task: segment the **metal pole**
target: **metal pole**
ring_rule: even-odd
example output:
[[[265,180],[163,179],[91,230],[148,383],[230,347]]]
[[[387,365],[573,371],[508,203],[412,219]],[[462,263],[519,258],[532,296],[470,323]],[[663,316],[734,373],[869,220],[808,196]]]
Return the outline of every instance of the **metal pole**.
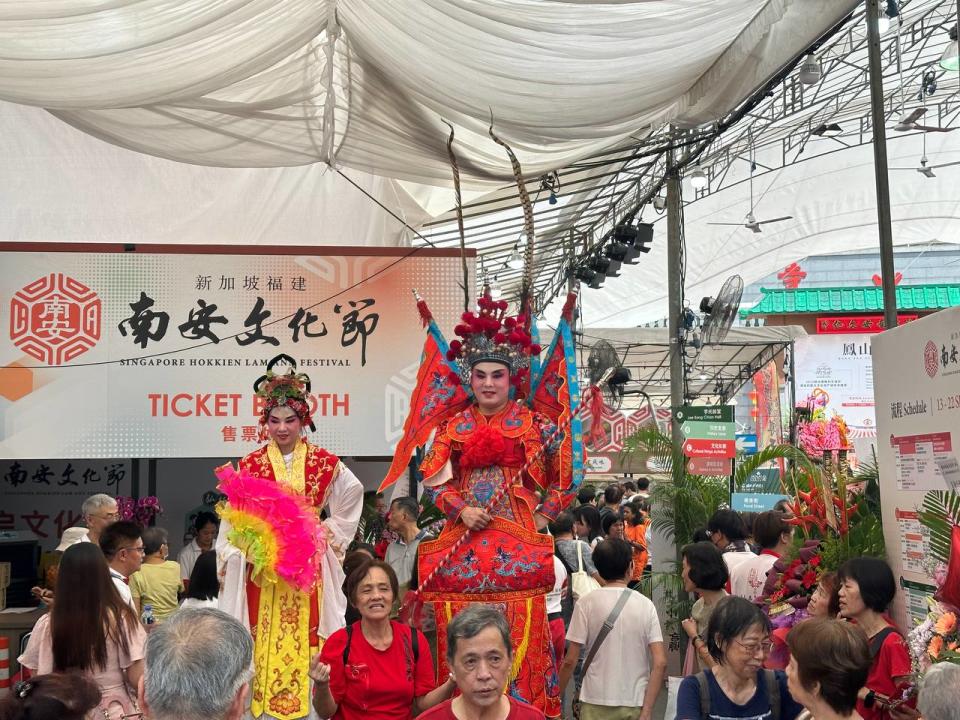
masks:
[[[684,404],[684,373],[683,350],[679,331],[683,307],[682,251],[681,236],[681,192],[679,170],[674,164],[674,155],[672,150],[668,156],[667,199],[667,209],[668,231],[667,239],[668,305],[669,309],[668,322],[670,370],[671,408],[673,414]],[[683,436],[681,430],[681,424],[673,415],[671,423],[671,434],[675,457],[682,457]],[[685,469],[674,462],[673,473],[675,481],[681,477]]]
[[[866,0],[866,17],[868,33],[868,50],[872,124],[874,132],[873,141],[878,210],[881,273],[885,328],[890,329],[897,327],[897,308],[888,169],[879,24],[879,0]]]

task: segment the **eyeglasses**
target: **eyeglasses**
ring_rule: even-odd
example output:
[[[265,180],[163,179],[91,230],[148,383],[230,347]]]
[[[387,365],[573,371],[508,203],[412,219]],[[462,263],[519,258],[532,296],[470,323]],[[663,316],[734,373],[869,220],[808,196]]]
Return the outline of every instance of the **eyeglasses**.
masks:
[[[100,515],[93,515],[91,516],[99,519],[116,521],[121,519],[121,516],[119,512],[113,512]]]
[[[767,654],[771,651],[773,644],[771,641],[765,641],[757,643],[754,642],[750,643],[745,643],[735,639],[733,640],[751,655],[755,655],[758,651]]]
[[[136,551],[141,554],[145,554],[145,547],[141,545],[142,546],[136,546],[122,547],[117,550],[127,550]]]

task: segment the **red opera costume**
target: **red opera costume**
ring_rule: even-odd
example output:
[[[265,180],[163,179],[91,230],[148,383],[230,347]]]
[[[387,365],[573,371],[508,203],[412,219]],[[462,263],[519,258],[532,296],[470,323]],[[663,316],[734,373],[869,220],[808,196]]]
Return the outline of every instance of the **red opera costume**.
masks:
[[[446,627],[455,614],[471,603],[486,603],[500,609],[509,621],[514,658],[506,693],[541,710],[549,717],[560,716],[559,683],[545,600],[554,583],[553,537],[537,531],[537,515],[553,519],[576,493],[582,474],[582,441],[578,420],[558,433],[557,424],[571,422],[571,403],[578,399],[572,344],[567,327],[574,300],[569,297],[560,329],[542,369],[531,365],[530,356],[541,352],[530,336],[531,322],[527,316],[506,317],[506,302],[480,298],[478,313],[464,313],[455,331],[461,338],[447,345],[423,301],[417,303],[429,333],[405,431],[382,489],[392,483],[402,471],[413,447],[425,444],[432,432],[433,442],[420,466],[424,488],[448,519],[438,539],[419,544],[417,598],[433,603],[437,625],[439,677],[446,675]],[[492,363],[507,367],[516,398],[528,396],[533,400],[508,399],[505,406],[486,404],[486,415],[471,394],[472,370],[479,365],[488,374]],[[491,519],[482,529],[469,530],[464,520],[465,509],[483,510]]]
[[[344,578],[340,562],[344,550],[355,534],[362,507],[363,486],[337,456],[296,436],[291,436],[292,449],[285,455],[275,439],[240,460],[236,470],[228,465],[216,470],[227,500],[220,508],[221,526],[217,544],[218,562],[223,580],[218,607],[247,624],[254,639],[254,673],[251,681],[250,710],[251,717],[284,720],[314,717],[308,666],[327,638],[343,625],[346,600],[341,589]],[[310,425],[304,390],[310,388],[304,375],[274,375],[268,368],[264,420],[279,406],[291,408],[305,425]],[[328,517],[320,523],[319,516],[324,507]],[[263,377],[255,387],[261,392]]]
[[[467,528],[457,519],[465,506],[483,507],[504,482],[511,487],[491,513],[495,518],[485,530],[472,534],[453,559],[439,571],[436,582],[424,590],[422,599],[435,602],[438,637],[439,677],[446,675],[446,626],[450,618],[471,602],[489,603],[501,608],[510,622],[514,659],[510,695],[540,708],[549,716],[558,716],[560,708],[558,677],[544,599],[554,584],[552,537],[537,532],[534,516],[539,504],[535,491],[545,492],[546,503],[537,511],[552,518],[560,511],[556,446],[539,457],[526,473],[520,474],[521,467],[537,453],[556,427],[545,417],[512,400],[505,410],[487,419],[473,405],[438,428],[433,446],[421,465],[425,485],[435,496],[435,501],[449,519],[439,539],[420,544],[419,574],[425,578]],[[431,487],[432,483],[452,473],[452,478]]]

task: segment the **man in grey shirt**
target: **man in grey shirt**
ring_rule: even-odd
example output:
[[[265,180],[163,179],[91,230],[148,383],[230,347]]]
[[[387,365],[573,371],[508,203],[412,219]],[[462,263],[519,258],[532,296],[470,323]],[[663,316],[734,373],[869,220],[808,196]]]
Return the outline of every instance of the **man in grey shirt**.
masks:
[[[417,524],[419,513],[419,504],[415,498],[408,496],[395,499],[391,504],[388,520],[388,528],[399,535],[400,539],[390,544],[385,552],[385,560],[394,570],[399,581],[401,602],[410,585],[411,577],[417,562],[417,549],[420,543],[427,535],[426,530],[420,530]]]

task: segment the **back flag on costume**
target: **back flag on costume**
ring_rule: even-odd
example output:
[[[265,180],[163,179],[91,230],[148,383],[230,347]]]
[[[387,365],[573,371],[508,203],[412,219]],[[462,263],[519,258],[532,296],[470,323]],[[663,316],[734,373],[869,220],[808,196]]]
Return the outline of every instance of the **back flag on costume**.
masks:
[[[459,381],[452,382],[449,377],[457,372],[457,367],[446,358],[449,347],[422,300],[417,303],[427,328],[427,336],[414,390],[411,399],[409,412],[404,424],[403,436],[396,446],[391,466],[378,491],[390,487],[407,468],[411,456],[416,448],[425,445],[435,428],[442,422],[468,406],[471,400]]]
[[[576,495],[584,477],[584,448],[580,416],[571,417],[580,400],[579,386],[576,368],[575,346],[570,325],[577,294],[569,293],[556,332],[544,359],[532,368],[530,404],[533,410],[545,415],[558,426],[563,427],[569,422],[569,428],[564,434],[559,452],[561,457],[559,486],[562,494],[562,506],[566,507]]]

